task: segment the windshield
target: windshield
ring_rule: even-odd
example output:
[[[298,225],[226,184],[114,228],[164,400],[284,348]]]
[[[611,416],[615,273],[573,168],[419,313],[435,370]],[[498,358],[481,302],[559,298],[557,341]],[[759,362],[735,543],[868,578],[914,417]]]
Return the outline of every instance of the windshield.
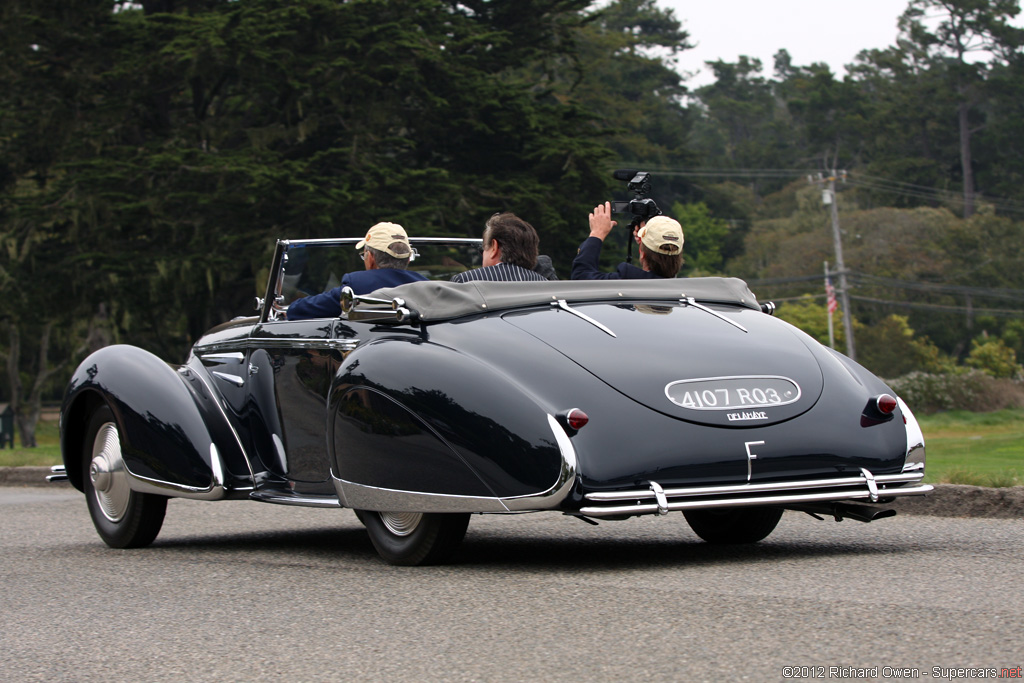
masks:
[[[321,293],[339,286],[345,273],[364,270],[364,264],[355,248],[358,238],[351,239],[294,241],[288,244],[282,258],[274,310],[283,312],[291,302],[303,297]],[[417,271],[429,279],[447,281],[455,274],[481,265],[480,240],[451,238],[414,238],[410,240],[414,252],[409,270]]]

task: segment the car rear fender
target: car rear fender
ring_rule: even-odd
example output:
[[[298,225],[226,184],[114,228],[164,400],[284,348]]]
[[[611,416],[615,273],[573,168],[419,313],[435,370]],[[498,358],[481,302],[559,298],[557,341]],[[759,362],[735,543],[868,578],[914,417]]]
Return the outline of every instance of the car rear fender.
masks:
[[[339,370],[330,399],[329,414],[333,415],[329,436],[336,478],[365,487],[452,497],[498,500],[542,494],[563,482],[568,468],[564,435],[554,431],[551,409],[500,370],[447,346],[408,338],[385,338],[351,353]]]
[[[172,496],[212,500],[224,497],[228,489],[243,490],[252,488],[253,476],[241,445],[218,403],[209,383],[195,368],[171,366],[145,350],[127,345],[104,347],[91,355],[75,370],[66,392],[61,417],[61,444],[63,460],[71,483],[81,490],[83,485],[80,457],[89,416],[103,402],[109,406],[117,422],[122,442],[122,455],[131,488],[136,491]]]

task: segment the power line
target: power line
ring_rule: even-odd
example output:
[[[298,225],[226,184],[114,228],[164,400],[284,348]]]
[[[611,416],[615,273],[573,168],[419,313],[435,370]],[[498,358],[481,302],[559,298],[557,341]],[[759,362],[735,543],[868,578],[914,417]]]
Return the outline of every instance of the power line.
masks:
[[[1024,318],[1024,310],[983,308],[914,302],[889,300],[850,294],[850,299],[873,304],[903,308],[914,309],[937,310],[950,313],[980,315],[999,317]],[[816,301],[828,298],[826,294],[812,294],[808,293],[803,295],[777,298],[773,297],[769,299],[775,304],[808,301]]]
[[[973,286],[965,286],[912,282],[877,276],[851,271],[850,277],[863,284],[869,286],[877,286],[944,294],[953,294],[1016,300],[1024,300],[1024,290],[1004,288],[988,288]]]
[[[962,205],[963,199],[962,192],[937,188],[850,171],[847,177],[847,186],[909,198],[956,205]],[[707,178],[796,179],[820,173],[822,169],[798,168],[782,169],[745,167],[739,168],[697,167],[685,168],[652,166],[645,164],[632,164],[632,166],[642,167],[660,175],[673,176],[689,176]],[[990,196],[978,193],[977,198],[1005,213],[1024,214],[1024,202],[1010,198]]]
[[[996,317],[1007,317],[1024,318],[1024,310],[978,308],[916,302],[909,302],[893,301],[855,295],[851,295],[850,298],[859,301],[897,307],[938,310],[949,312],[964,313],[975,315],[986,315]]]
[[[919,291],[925,291],[938,294],[953,294],[1016,300],[1024,300],[1024,289],[994,288],[925,283],[895,279],[872,275],[852,270],[847,271],[848,277],[867,287],[881,287]],[[753,286],[767,286],[805,282],[816,282],[821,280],[821,275],[806,275],[780,278],[770,278],[747,280],[748,285]]]

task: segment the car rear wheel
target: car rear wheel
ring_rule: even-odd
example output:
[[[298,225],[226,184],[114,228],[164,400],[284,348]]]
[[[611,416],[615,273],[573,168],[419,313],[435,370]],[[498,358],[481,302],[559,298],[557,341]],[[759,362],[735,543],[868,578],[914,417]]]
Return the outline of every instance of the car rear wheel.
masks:
[[[737,508],[688,510],[683,513],[692,530],[704,541],[714,544],[736,544],[755,543],[767,537],[776,527],[784,510],[780,508],[758,507],[739,507]]]
[[[466,532],[470,514],[457,513],[372,512],[360,510],[355,512],[366,528],[373,544],[379,555],[390,564],[410,566],[441,563],[450,557],[460,544]]]
[[[134,548],[147,546],[155,539],[162,527],[168,498],[150,494],[143,494],[130,489],[122,457],[119,429],[108,406],[104,405],[90,416],[82,451],[83,485],[91,518],[99,535],[108,546],[116,548]]]

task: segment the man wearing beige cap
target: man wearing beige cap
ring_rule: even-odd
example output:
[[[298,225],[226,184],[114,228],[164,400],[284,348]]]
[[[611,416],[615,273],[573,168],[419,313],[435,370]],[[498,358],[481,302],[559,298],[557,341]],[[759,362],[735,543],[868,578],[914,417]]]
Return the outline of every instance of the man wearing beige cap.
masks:
[[[382,222],[371,227],[364,238],[355,245],[364,263],[365,270],[345,273],[340,286],[323,293],[299,299],[290,304],[286,316],[290,320],[331,317],[337,317],[341,314],[340,300],[342,287],[350,286],[355,294],[366,294],[384,287],[393,287],[428,278],[417,272],[407,270],[412,252],[406,232],[403,227],[394,223]]]
[[[582,280],[674,278],[684,262],[682,253],[684,237],[681,225],[676,221],[666,216],[657,216],[640,225],[634,236],[639,246],[640,267],[627,263],[620,263],[614,272],[601,272],[599,268],[600,251],[604,240],[618,222],[611,219],[611,202],[597,206],[589,216],[590,235],[579,248],[578,253],[572,264],[571,279]]]

